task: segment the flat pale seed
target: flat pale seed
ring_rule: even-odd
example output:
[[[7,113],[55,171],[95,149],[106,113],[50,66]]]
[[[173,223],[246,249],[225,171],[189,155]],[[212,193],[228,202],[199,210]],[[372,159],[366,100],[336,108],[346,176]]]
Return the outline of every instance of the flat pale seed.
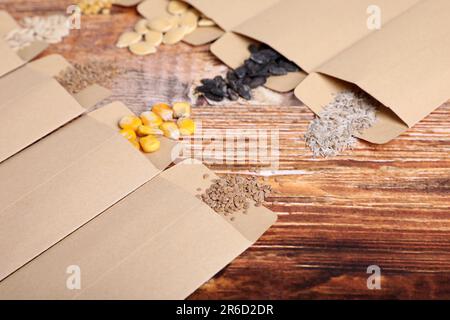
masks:
[[[168,45],[172,45],[177,43],[181,41],[185,35],[186,30],[182,27],[179,27],[175,28],[166,33],[163,38],[163,43]]]
[[[156,48],[149,43],[145,42],[146,41],[142,41],[137,43],[136,43],[129,46],[130,51],[133,53],[133,54],[142,56],[145,55],[156,53]]]
[[[136,43],[137,43],[142,39],[142,35],[138,33],[134,32],[125,32],[120,36],[116,45],[119,48],[124,48]]]
[[[201,27],[205,27],[214,26],[216,25],[214,21],[210,19],[204,18],[203,18],[198,21],[198,26]]]
[[[145,19],[141,19],[136,23],[134,28],[137,33],[142,34],[146,34],[150,31],[147,27],[148,21]]]
[[[168,17],[159,17],[149,21],[148,26],[151,30],[158,31],[163,33],[167,32],[173,28],[174,26],[174,22]]]
[[[189,34],[196,30],[198,23],[198,17],[194,12],[190,11],[188,11],[182,16],[179,23],[180,25],[181,26],[185,28],[185,35]]]
[[[162,43],[163,39],[163,34],[160,32],[152,30],[148,30],[150,31],[146,34],[145,35],[145,41],[154,46],[155,47],[159,46]]]
[[[175,0],[173,0],[169,2],[167,9],[169,13],[176,15],[180,15],[187,11],[187,10],[189,7],[189,5],[187,3]]]

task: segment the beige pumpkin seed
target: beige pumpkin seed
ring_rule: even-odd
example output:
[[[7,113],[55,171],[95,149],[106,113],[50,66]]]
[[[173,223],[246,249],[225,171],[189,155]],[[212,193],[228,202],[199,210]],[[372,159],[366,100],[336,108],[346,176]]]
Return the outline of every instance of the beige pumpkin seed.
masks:
[[[129,46],[129,49],[133,54],[142,56],[150,54],[156,53],[156,48],[149,43],[145,41],[140,41],[140,42],[133,44]]]
[[[146,34],[150,31],[147,27],[148,21],[145,19],[141,19],[136,23],[134,28],[137,33],[142,34],[140,35]]]
[[[181,41],[185,35],[186,30],[185,29],[184,27],[178,27],[176,28],[175,28],[166,33],[163,38],[163,43],[168,45],[172,45],[177,43]]]
[[[187,3],[175,0],[173,0],[169,2],[167,9],[169,13],[176,15],[180,15],[187,11],[187,10],[189,7],[189,5]]]
[[[168,17],[159,17],[149,21],[148,26],[151,30],[162,32],[164,33],[169,31],[170,30],[174,27],[174,20]]]
[[[145,41],[154,46],[155,47],[159,46],[162,43],[163,39],[163,34],[160,32],[152,30],[148,30],[150,31],[145,35]]]
[[[136,43],[137,43],[142,39],[142,35],[136,32],[125,32],[120,36],[116,45],[119,48],[124,48]]]
[[[179,24],[183,27],[185,28],[185,34],[189,34],[193,32],[197,27],[198,23],[198,16],[193,11],[189,10],[182,16],[181,16]]]
[[[198,21],[198,26],[201,27],[205,27],[214,26],[216,25],[214,21],[210,19],[204,18],[203,18]]]

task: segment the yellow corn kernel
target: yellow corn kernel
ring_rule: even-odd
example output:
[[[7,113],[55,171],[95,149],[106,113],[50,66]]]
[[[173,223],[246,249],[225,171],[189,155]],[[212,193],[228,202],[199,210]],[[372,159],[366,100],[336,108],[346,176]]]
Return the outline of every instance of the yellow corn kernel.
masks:
[[[178,102],[173,104],[173,109],[174,117],[177,118],[189,118],[191,115],[191,105],[187,102]]]
[[[142,123],[141,119],[135,116],[133,116],[129,115],[131,116],[126,116],[122,118],[119,122],[119,126],[123,129],[131,129],[134,131],[136,131],[139,126],[143,124]]]
[[[195,123],[192,119],[188,118],[182,118],[177,121],[177,124],[181,135],[185,136],[189,136],[194,134],[196,128]]]
[[[136,135],[135,130],[134,132],[131,128],[128,128],[120,130],[120,134],[128,140],[131,141],[136,139]]]
[[[169,122],[171,121],[167,122],[164,122],[160,127],[165,137],[172,139],[177,140],[180,138],[180,132],[178,126],[173,122]]]
[[[136,132],[138,136],[142,137],[150,135],[163,135],[163,134],[162,130],[153,127],[142,125],[140,126],[139,126]]]
[[[164,103],[158,103],[160,104],[156,104],[152,107],[152,111],[161,117],[164,121],[168,121],[173,119],[173,111],[170,106]]]
[[[134,147],[138,150],[140,150],[141,146],[140,148],[140,144],[138,140],[136,139],[132,140],[130,140],[130,141]]]
[[[154,127],[158,128],[162,123],[163,121],[160,116],[155,113],[152,111],[145,111],[147,112],[143,112],[140,117],[142,121],[142,122],[145,126]]]
[[[146,153],[151,153],[156,151],[159,150],[160,146],[160,141],[154,136],[150,135],[140,139],[140,144],[142,148],[142,150]]]

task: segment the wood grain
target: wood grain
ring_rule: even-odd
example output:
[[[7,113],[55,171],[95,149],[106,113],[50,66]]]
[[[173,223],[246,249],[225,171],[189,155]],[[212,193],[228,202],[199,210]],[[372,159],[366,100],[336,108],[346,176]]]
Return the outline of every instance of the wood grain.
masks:
[[[279,220],[257,243],[192,295],[191,299],[325,299],[344,298],[423,299],[450,298],[450,104],[442,106],[408,132],[388,144],[379,146],[362,142],[354,149],[332,159],[314,159],[304,144],[302,137],[313,114],[290,94],[279,95],[280,104],[276,106],[244,106],[234,105],[223,107],[198,106],[194,111],[194,119],[201,120],[204,129],[242,129],[255,128],[275,130],[279,133],[280,160],[278,170],[258,172],[271,175],[268,180],[275,190],[267,205],[271,209],[279,214]],[[83,17],[81,30],[74,31],[64,42],[50,47],[43,55],[58,52],[71,61],[82,62],[91,59],[114,61],[127,71],[113,83],[113,95],[108,101],[121,100],[136,112],[140,112],[153,102],[185,99],[190,85],[200,78],[223,72],[226,68],[208,52],[208,46],[194,47],[184,44],[161,47],[156,55],[149,57],[135,57],[126,51],[115,48],[114,43],[121,32],[130,28],[139,18],[134,8],[114,8],[111,16]],[[6,9],[17,19],[27,16],[63,12],[72,1],[52,0],[1,0],[0,9]],[[224,165],[210,158],[209,166],[218,173],[251,173],[257,169],[254,164]],[[382,268],[382,290],[368,290],[366,268],[374,264]],[[205,147],[194,143],[195,148]]]

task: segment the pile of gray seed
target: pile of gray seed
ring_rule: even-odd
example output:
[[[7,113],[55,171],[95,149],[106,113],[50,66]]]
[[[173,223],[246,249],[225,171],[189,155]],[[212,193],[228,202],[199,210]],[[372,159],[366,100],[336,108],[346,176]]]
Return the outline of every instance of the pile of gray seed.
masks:
[[[357,92],[351,91],[345,91],[336,95],[333,101],[327,105],[319,115],[311,122],[305,135],[306,144],[313,152],[314,156],[330,157],[335,156],[341,152],[352,147],[356,144],[357,140],[354,136],[371,127],[376,123],[376,114],[377,108],[381,105],[377,101],[362,91]]]
[[[115,64],[109,61],[100,61],[94,60],[83,64],[75,63],[73,66],[61,71],[59,75],[55,77],[58,82],[71,93],[75,94],[81,91],[91,85],[96,84],[107,86],[111,84],[112,80],[123,72]]]
[[[201,195],[201,199],[216,212],[227,216],[234,213],[239,212],[246,214],[251,200],[255,202],[255,206],[261,206],[267,196],[271,193],[272,189],[270,186],[260,182],[256,176],[247,177],[228,175],[223,178],[214,180],[213,184]]]

